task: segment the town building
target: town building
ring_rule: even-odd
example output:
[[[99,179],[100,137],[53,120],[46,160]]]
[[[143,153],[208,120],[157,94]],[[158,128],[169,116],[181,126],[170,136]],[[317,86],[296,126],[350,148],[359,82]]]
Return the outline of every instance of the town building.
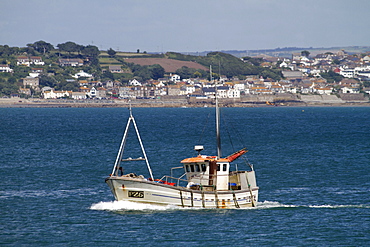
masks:
[[[11,73],[13,72],[13,68],[12,70],[8,64],[0,64],[0,72]]]
[[[84,65],[83,64],[83,60],[81,59],[59,59],[58,61],[60,66],[70,66],[75,67]]]
[[[45,91],[43,94],[43,98],[46,99],[54,99],[63,98],[67,98],[71,97],[72,93],[71,91],[54,91],[54,89],[49,90],[51,91]]]
[[[32,87],[30,88],[38,89],[39,87],[39,78],[35,77],[27,76],[29,77],[23,78],[23,86],[26,87]]]

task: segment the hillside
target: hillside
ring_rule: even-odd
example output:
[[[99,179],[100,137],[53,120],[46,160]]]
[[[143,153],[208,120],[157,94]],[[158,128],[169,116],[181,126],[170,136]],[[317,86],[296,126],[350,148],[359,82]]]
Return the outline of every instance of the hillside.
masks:
[[[78,91],[80,86],[80,80],[84,81],[89,78],[78,77],[81,70],[95,81],[103,83],[107,81],[114,81],[126,85],[130,80],[135,79],[141,82],[146,82],[163,78],[170,73],[177,73],[182,79],[197,78],[208,78],[210,65],[212,69],[212,77],[217,79],[222,76],[243,80],[251,76],[279,81],[282,77],[282,69],[275,63],[262,64],[263,59],[259,57],[246,57],[239,59],[244,51],[209,52],[203,55],[197,54],[185,54],[174,52],[160,53],[130,52],[115,51],[111,49],[104,51],[99,51],[98,47],[90,45],[85,46],[70,42],[59,44],[57,50],[52,44],[42,41],[38,41],[25,47],[10,47],[6,45],[0,45],[0,57],[3,71],[0,75],[0,96],[8,96],[21,93],[36,96],[40,94],[40,88],[47,86],[59,90]],[[352,46],[354,47],[314,48],[309,49],[293,47],[289,48],[279,48],[271,50],[245,51],[250,56],[254,53],[270,53],[275,56],[283,54],[290,54],[307,50],[312,54],[325,51],[341,49],[349,53],[355,51],[368,51],[370,47]],[[31,73],[39,76],[39,89],[19,91],[30,85],[24,82]],[[78,64],[71,66],[68,62]],[[362,52],[361,56],[366,55]]]
[[[195,69],[208,70],[208,68],[195,62],[189,61],[183,61],[171,59],[161,58],[147,58],[143,57],[145,58],[127,58],[126,57],[125,62],[138,64],[142,66],[147,65],[152,65],[157,64],[161,65],[164,69],[166,73],[173,73],[178,69],[182,68],[184,66]]]

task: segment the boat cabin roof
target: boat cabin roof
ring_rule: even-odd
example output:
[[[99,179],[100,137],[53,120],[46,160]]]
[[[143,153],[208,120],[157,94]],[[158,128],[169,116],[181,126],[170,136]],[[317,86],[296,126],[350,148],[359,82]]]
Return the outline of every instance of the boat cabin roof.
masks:
[[[229,159],[225,158],[221,158],[217,159],[217,156],[208,156],[203,155],[195,157],[187,158],[181,161],[181,163],[195,163],[208,162],[217,160],[215,161],[219,162],[229,162]]]
[[[224,158],[217,158],[217,156],[213,156],[199,155],[196,157],[187,158],[181,161],[181,163],[194,163],[209,162],[213,161],[222,162],[231,162],[247,152],[249,152],[244,148]]]

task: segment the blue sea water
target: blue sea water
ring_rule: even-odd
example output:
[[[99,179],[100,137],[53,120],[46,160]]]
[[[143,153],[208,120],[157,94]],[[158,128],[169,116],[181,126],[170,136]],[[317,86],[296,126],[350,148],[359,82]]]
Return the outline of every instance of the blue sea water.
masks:
[[[144,246],[148,245],[177,246],[369,246],[370,239],[370,107],[305,107],[301,108],[267,107],[263,108],[222,108],[223,152],[225,156],[245,146],[250,150],[246,155],[255,168],[260,191],[258,208],[248,209],[187,209],[144,205],[132,203],[116,202],[104,180],[111,172],[129,113],[126,108],[0,108],[0,246]],[[179,161],[195,154],[192,146],[200,144],[205,146],[204,154],[215,155],[214,117],[213,108],[134,108],[133,111],[156,179],[169,172],[171,167],[180,165]],[[126,172],[134,172],[148,177],[146,166],[134,164],[126,167]],[[128,146],[128,150],[136,151],[136,146]],[[239,169],[244,168],[240,159]]]

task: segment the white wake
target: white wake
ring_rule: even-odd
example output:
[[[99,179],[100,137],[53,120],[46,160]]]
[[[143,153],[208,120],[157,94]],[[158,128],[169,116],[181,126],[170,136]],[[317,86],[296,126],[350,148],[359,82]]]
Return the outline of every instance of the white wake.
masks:
[[[110,201],[108,202],[101,202],[91,205],[90,209],[93,210],[118,211],[133,211],[131,210],[140,211],[154,211],[177,210],[209,210],[210,208],[205,209],[203,208],[193,208],[187,207],[183,208],[183,207],[171,205],[157,205],[142,203],[126,201]],[[273,201],[263,201],[258,203],[257,207],[242,208],[237,210],[251,210],[262,209],[285,208],[370,208],[370,205],[362,205],[364,204],[356,205],[295,205],[283,204],[279,202]]]
[[[175,209],[179,209],[179,207],[168,205],[164,206],[141,203],[126,201],[111,201],[109,202],[101,202],[94,204],[90,207],[90,209],[95,210],[118,211],[127,210],[136,210],[140,211],[147,210],[157,210],[159,211],[164,210]]]

